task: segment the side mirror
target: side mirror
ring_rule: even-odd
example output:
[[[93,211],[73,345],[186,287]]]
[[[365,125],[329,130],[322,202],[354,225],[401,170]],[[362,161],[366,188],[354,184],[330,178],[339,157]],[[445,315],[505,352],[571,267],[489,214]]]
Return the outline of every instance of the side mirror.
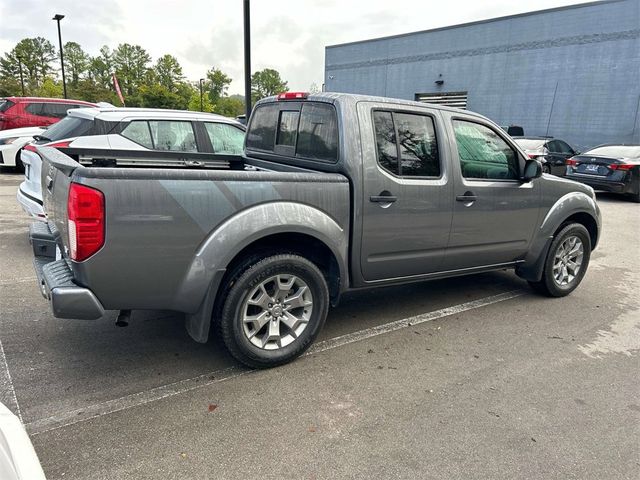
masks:
[[[523,182],[528,182],[534,179],[541,177],[543,172],[541,162],[537,160],[532,160],[525,161],[525,165],[524,172],[522,178]]]

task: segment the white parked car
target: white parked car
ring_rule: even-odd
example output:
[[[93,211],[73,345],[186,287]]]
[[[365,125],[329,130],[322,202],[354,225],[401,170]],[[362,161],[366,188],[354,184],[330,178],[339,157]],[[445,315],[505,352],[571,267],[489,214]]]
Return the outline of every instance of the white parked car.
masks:
[[[20,167],[20,151],[25,145],[33,140],[33,136],[39,134],[44,131],[44,127],[27,127],[0,131],[0,166],[13,167]]]
[[[0,479],[5,480],[46,480],[36,453],[26,432],[18,417],[13,414],[7,407],[0,403]]]
[[[22,149],[21,160],[25,167],[25,181],[20,185],[17,197],[24,210],[30,215],[41,220],[45,220],[40,182],[41,159],[35,148],[42,146],[54,147],[75,159],[84,166],[97,167],[124,166],[190,167],[233,168],[237,165],[242,168],[241,158],[244,144],[245,126],[233,119],[214,114],[186,111],[133,108],[110,107],[80,108],[69,111],[66,117],[37,136],[34,142]]]

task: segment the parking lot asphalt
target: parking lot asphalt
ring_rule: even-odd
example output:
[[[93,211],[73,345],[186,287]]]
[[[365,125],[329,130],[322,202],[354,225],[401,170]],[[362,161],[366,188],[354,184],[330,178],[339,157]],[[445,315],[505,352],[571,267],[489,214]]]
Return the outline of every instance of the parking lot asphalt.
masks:
[[[116,328],[114,311],[97,321],[55,320],[36,285],[27,237],[28,219],[14,200],[20,175],[0,170],[0,400],[23,418],[48,479],[361,478],[512,478],[640,479],[640,252],[640,206],[608,194],[597,197],[604,216],[603,235],[583,284],[570,297],[549,300],[530,292],[526,283],[508,271],[348,294],[330,313],[325,329],[311,353],[286,366],[266,371],[249,371],[232,360],[216,340],[202,345],[189,340],[181,316],[172,312],[134,312],[129,328]]]

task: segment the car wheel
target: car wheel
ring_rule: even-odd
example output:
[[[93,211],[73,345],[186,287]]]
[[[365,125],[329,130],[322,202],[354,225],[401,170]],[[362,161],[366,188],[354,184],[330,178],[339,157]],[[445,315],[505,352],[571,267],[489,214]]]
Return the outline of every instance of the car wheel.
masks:
[[[549,165],[546,163],[545,162],[542,166],[542,170],[544,174],[545,173],[550,174],[551,173],[551,169]]]
[[[278,254],[258,260],[230,281],[219,319],[219,331],[228,350],[238,360],[251,368],[268,368],[290,362],[309,348],[323,326],[328,312],[329,294],[325,278],[316,265],[303,257],[293,254]]]
[[[590,236],[586,228],[582,224],[572,223],[564,226],[552,241],[545,263],[542,278],[539,282],[529,282],[534,290],[545,295],[555,297],[563,297],[572,292],[581,282],[587,270],[591,254]]]

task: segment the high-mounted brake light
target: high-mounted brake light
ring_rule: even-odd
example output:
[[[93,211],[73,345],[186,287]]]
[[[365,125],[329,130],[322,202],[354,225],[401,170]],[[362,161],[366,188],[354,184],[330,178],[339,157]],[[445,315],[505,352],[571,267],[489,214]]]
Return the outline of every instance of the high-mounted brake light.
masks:
[[[607,167],[612,170],[628,171],[632,169],[635,165],[633,164],[611,164]]]
[[[277,100],[291,100],[304,99],[308,98],[309,94],[308,92],[283,92],[277,96]]]
[[[104,245],[104,195],[98,190],[75,183],[70,184],[67,208],[68,212],[68,230],[70,254],[71,259],[75,261],[81,261],[85,260],[97,252]]]

